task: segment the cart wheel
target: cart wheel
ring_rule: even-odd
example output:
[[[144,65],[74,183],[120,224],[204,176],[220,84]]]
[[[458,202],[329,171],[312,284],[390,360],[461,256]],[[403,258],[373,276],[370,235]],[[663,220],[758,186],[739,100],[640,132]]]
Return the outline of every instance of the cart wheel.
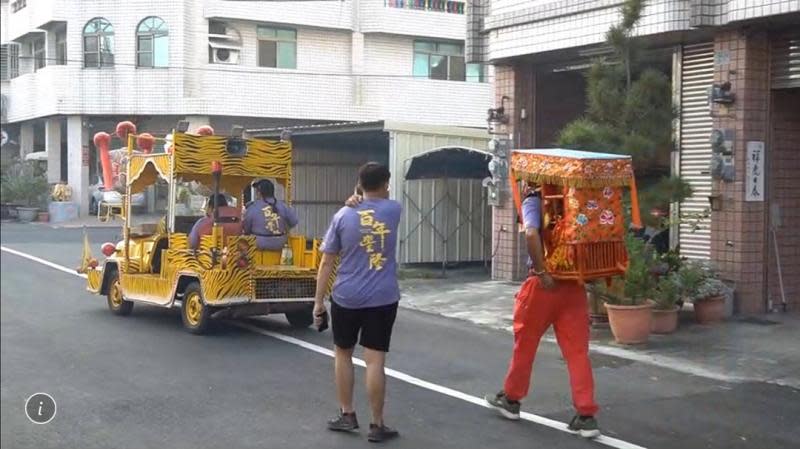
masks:
[[[313,307],[309,307],[304,309],[292,312],[285,313],[287,319],[292,327],[297,328],[306,328],[312,324],[314,320],[313,315]]]
[[[114,271],[110,276],[107,297],[107,301],[109,308],[114,315],[127,316],[132,312],[133,306],[133,302],[125,300],[122,291],[119,279],[119,275],[117,271]]]
[[[205,304],[200,286],[197,282],[192,282],[186,288],[184,292],[181,311],[182,321],[185,328],[190,332],[196,334],[203,334],[208,328],[210,316],[209,309]]]

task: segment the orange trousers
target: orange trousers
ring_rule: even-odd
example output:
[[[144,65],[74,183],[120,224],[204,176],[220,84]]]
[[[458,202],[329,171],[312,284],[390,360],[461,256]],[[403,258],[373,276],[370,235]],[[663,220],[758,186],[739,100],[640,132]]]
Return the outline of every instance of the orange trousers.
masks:
[[[553,324],[557,341],[568,368],[574,407],[580,415],[595,415],[599,409],[594,400],[594,387],[592,370],[588,352],[590,333],[585,288],[576,282],[558,281],[553,289],[547,290],[541,288],[539,279],[531,276],[522,286],[515,299],[513,322],[514,338],[514,350],[505,380],[504,391],[510,400],[521,400],[528,394],[534,361],[540,340],[549,327]]]

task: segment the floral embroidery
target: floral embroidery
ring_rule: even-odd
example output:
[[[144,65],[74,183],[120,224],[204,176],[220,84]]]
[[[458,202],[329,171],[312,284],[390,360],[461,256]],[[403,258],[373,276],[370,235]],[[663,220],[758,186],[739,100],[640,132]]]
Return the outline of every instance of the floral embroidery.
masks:
[[[615,216],[614,214],[611,210],[605,209],[600,216],[600,223],[603,225],[613,225],[615,221]]]
[[[587,203],[587,209],[591,211],[597,210],[599,207],[597,200],[588,200]]]
[[[581,226],[585,226],[589,221],[588,217],[584,214],[579,214],[576,218],[576,222]]]
[[[576,198],[572,197],[573,198],[569,198],[568,202],[571,209],[577,209],[580,207],[580,203],[579,202]]]
[[[610,187],[605,187],[603,190],[603,196],[608,199],[612,198],[614,194],[614,189]]]

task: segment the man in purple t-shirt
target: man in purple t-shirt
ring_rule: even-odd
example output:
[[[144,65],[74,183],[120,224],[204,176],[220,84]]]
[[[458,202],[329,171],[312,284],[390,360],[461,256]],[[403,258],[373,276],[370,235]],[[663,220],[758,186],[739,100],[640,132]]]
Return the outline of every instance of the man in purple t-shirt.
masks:
[[[258,249],[265,250],[281,250],[287,242],[289,230],[297,225],[299,221],[294,210],[285,203],[276,199],[274,184],[268,180],[262,180],[256,185],[262,198],[253,202],[248,206],[244,216],[242,229],[245,235],[255,235]]]
[[[397,437],[397,431],[384,425],[383,412],[385,389],[384,367],[400,297],[395,254],[398,228],[402,207],[398,202],[388,199],[390,172],[386,166],[376,163],[367,163],[359,169],[359,184],[363,194],[363,200],[353,207],[344,207],[336,213],[324,238],[322,248],[323,255],[318,274],[314,314],[318,326],[326,310],[323,300],[338,255],[339,265],[331,296],[331,316],[335,350],[335,379],[340,410],[338,415],[327,423],[329,430],[350,431],[357,429],[358,425],[352,401],[354,377],[352,359],[354,347],[357,341],[363,346],[366,365],[366,384],[372,415],[368,439],[374,443]]]

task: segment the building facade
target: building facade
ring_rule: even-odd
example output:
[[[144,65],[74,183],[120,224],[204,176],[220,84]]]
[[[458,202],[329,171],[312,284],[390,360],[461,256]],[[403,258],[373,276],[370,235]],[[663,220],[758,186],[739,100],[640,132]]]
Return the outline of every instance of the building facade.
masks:
[[[672,171],[692,184],[694,195],[671,211],[681,224],[672,230],[671,239],[685,257],[712,260],[724,278],[736,284],[736,297],[732,307],[741,314],[783,309],[800,310],[800,240],[794,237],[799,221],[800,182],[800,62],[800,1],[697,0],[652,0],[647,2],[641,20],[634,31],[643,45],[646,62],[672,76],[674,103],[679,113],[675,125],[675,147],[669,162]],[[603,34],[620,19],[620,1],[498,0],[473,0],[468,11],[467,60],[495,65],[495,104],[504,103],[509,121],[499,129],[511,139],[514,147],[552,147],[560,129],[585,111],[585,84],[583,74],[594,58],[608,53]],[[518,279],[525,275],[525,250],[515,229],[515,212],[507,195],[502,205],[493,208],[494,244],[498,250],[493,262],[493,277],[501,279]],[[709,169],[713,153],[711,136],[719,136],[722,145],[731,152],[721,157],[731,176],[717,180]],[[709,100],[709,88],[721,87],[721,96]]]
[[[484,66],[464,62],[465,4],[459,1],[407,2],[380,0],[348,0],[319,2],[231,1],[221,0],[131,1],[3,0],[2,7],[2,62],[3,128],[9,137],[10,153],[47,152],[49,182],[66,180],[72,187],[83,215],[90,210],[90,185],[97,181],[96,158],[91,139],[96,131],[111,131],[119,120],[133,120],[141,130],[157,135],[167,133],[178,120],[190,120],[190,130],[208,123],[220,133],[227,134],[233,124],[251,129],[335,122],[389,120],[424,125],[444,125],[464,129],[485,126],[484,113],[491,103],[490,75]],[[297,159],[306,161],[314,155],[300,155]],[[363,155],[353,158],[354,164],[369,156]]]

